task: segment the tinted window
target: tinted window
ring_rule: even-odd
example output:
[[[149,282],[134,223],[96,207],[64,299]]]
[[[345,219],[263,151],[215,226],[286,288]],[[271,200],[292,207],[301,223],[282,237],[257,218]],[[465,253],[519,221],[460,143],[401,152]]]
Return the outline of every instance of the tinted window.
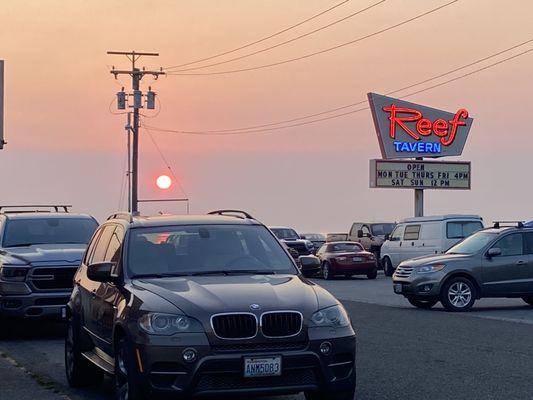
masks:
[[[449,249],[445,254],[474,254],[482,250],[486,246],[493,240],[498,236],[494,233],[482,232],[477,232],[457,244]]]
[[[526,253],[529,254],[533,254],[533,232],[529,232],[524,234],[525,241],[525,245]]]
[[[98,239],[101,234],[103,229],[99,229],[95,234],[91,242],[90,243],[88,248],[86,252],[85,259],[84,263],[87,265],[91,264],[92,260],[92,256],[94,252],[94,250],[98,241]]]
[[[115,225],[107,225],[103,230],[98,241],[95,248],[93,256],[91,258],[91,263],[95,263],[104,261],[107,250],[112,236],[115,229]]]
[[[105,255],[104,261],[118,262],[120,257],[120,253],[123,236],[123,230],[121,227],[117,227],[113,233],[111,237],[110,242]]]
[[[49,218],[34,218],[14,219],[8,220],[5,229],[3,243],[3,247],[9,247],[39,244],[87,244],[97,227],[96,223],[93,219],[87,218],[65,218],[51,217]]]
[[[128,245],[128,267],[131,275],[177,273],[190,274],[208,271],[239,270],[252,270],[271,271],[275,273],[296,273],[293,263],[280,244],[264,226],[234,225],[193,225],[183,226],[132,229],[129,234]]]
[[[310,233],[312,234],[304,234],[304,235],[307,240],[316,241],[325,241],[325,236],[321,234],[316,234]]]
[[[330,252],[360,252],[364,250],[362,246],[357,243],[336,243],[338,244],[334,244],[330,245]]]
[[[405,227],[404,240],[418,240],[421,226],[419,225],[409,225]]]
[[[391,233],[395,226],[395,224],[372,224],[371,226],[372,234],[375,236],[383,236],[387,235]]]
[[[277,239],[298,239],[299,235],[292,229],[279,228],[275,228],[270,230],[279,238]]]
[[[461,239],[467,237],[483,228],[482,224],[478,221],[474,221],[466,222],[456,221],[458,222],[447,222],[447,239]]]
[[[501,249],[501,256],[515,256],[522,255],[524,246],[523,245],[523,235],[520,233],[516,233],[505,236],[501,239],[496,242],[492,247]]]

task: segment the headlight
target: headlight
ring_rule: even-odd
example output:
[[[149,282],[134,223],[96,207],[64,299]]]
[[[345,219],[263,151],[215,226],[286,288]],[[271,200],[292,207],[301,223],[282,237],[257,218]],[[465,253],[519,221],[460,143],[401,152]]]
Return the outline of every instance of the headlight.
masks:
[[[6,281],[20,281],[18,282],[24,281],[28,272],[29,268],[25,267],[13,266],[4,265],[0,267],[0,279]]]
[[[427,273],[436,272],[440,271],[445,268],[445,264],[434,264],[430,265],[426,265],[418,268],[417,271],[419,273]]]
[[[316,312],[312,315],[310,323],[310,327],[332,327],[336,328],[345,327],[350,324],[350,320],[348,315],[346,311],[341,304],[320,310]]]
[[[147,313],[140,317],[138,322],[141,329],[148,333],[158,335],[172,335],[178,333],[200,333],[204,332],[203,328],[200,322],[184,315],[175,315],[156,313]]]

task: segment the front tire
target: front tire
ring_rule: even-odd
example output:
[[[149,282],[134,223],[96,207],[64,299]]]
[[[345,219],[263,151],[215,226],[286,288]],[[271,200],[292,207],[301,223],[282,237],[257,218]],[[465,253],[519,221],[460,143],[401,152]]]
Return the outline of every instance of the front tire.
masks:
[[[428,300],[420,299],[413,297],[407,297],[407,299],[411,305],[421,309],[430,309],[439,302],[437,301],[439,300]]]
[[[115,380],[116,400],[142,400],[145,398],[140,385],[136,368],[135,360],[131,346],[129,346],[125,338],[120,338],[117,342],[115,348]]]
[[[528,304],[533,306],[533,296],[528,296],[530,297],[522,297],[522,300]]]
[[[82,356],[80,332],[80,325],[75,317],[71,317],[67,322],[67,331],[65,339],[65,367],[67,380],[70,386],[75,388],[95,385],[101,382],[103,378],[103,372],[93,364]]]
[[[377,268],[375,269],[374,270],[370,272],[366,275],[368,279],[372,280],[377,278]]]
[[[446,310],[454,312],[461,312],[469,310],[475,302],[476,296],[476,288],[473,282],[469,279],[462,277],[455,277],[447,281],[441,291],[441,302],[446,309]]]
[[[354,388],[349,390],[339,392],[323,391],[309,392],[305,392],[305,399],[308,400],[353,400],[355,397],[355,385]]]
[[[391,260],[387,257],[385,257],[382,262],[383,266],[384,275],[389,277],[393,275],[394,271]]]

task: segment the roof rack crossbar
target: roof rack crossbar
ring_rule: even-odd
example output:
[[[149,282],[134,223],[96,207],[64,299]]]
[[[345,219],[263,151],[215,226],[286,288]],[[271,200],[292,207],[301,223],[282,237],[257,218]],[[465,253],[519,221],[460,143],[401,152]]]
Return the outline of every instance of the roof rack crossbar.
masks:
[[[514,226],[518,228],[524,228],[524,223],[523,221],[515,220],[510,220],[506,221],[493,221],[493,227],[496,229],[498,229],[503,226]]]
[[[231,216],[243,219],[254,219],[250,214],[246,212],[241,210],[224,209],[222,210],[217,210],[209,212],[208,215],[216,215],[227,216]]]
[[[56,204],[40,204],[36,205],[0,205],[0,213],[4,209],[25,209],[21,212],[40,212],[37,210],[30,211],[26,209],[48,208],[52,209],[56,212],[60,212],[60,208],[64,212],[68,213],[70,208],[72,208],[72,205]],[[9,213],[13,213],[17,211],[10,210],[12,211],[5,211]]]

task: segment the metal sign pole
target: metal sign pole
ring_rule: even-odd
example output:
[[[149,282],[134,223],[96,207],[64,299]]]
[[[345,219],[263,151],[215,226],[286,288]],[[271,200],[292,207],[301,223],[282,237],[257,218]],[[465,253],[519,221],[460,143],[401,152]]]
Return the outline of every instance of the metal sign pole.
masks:
[[[422,189],[415,189],[414,192],[414,205],[415,217],[423,217],[424,215],[424,190]],[[416,160],[423,161],[423,157],[417,157]]]
[[[4,143],[5,145],[4,136],[4,61],[0,59],[0,149],[3,149]]]

